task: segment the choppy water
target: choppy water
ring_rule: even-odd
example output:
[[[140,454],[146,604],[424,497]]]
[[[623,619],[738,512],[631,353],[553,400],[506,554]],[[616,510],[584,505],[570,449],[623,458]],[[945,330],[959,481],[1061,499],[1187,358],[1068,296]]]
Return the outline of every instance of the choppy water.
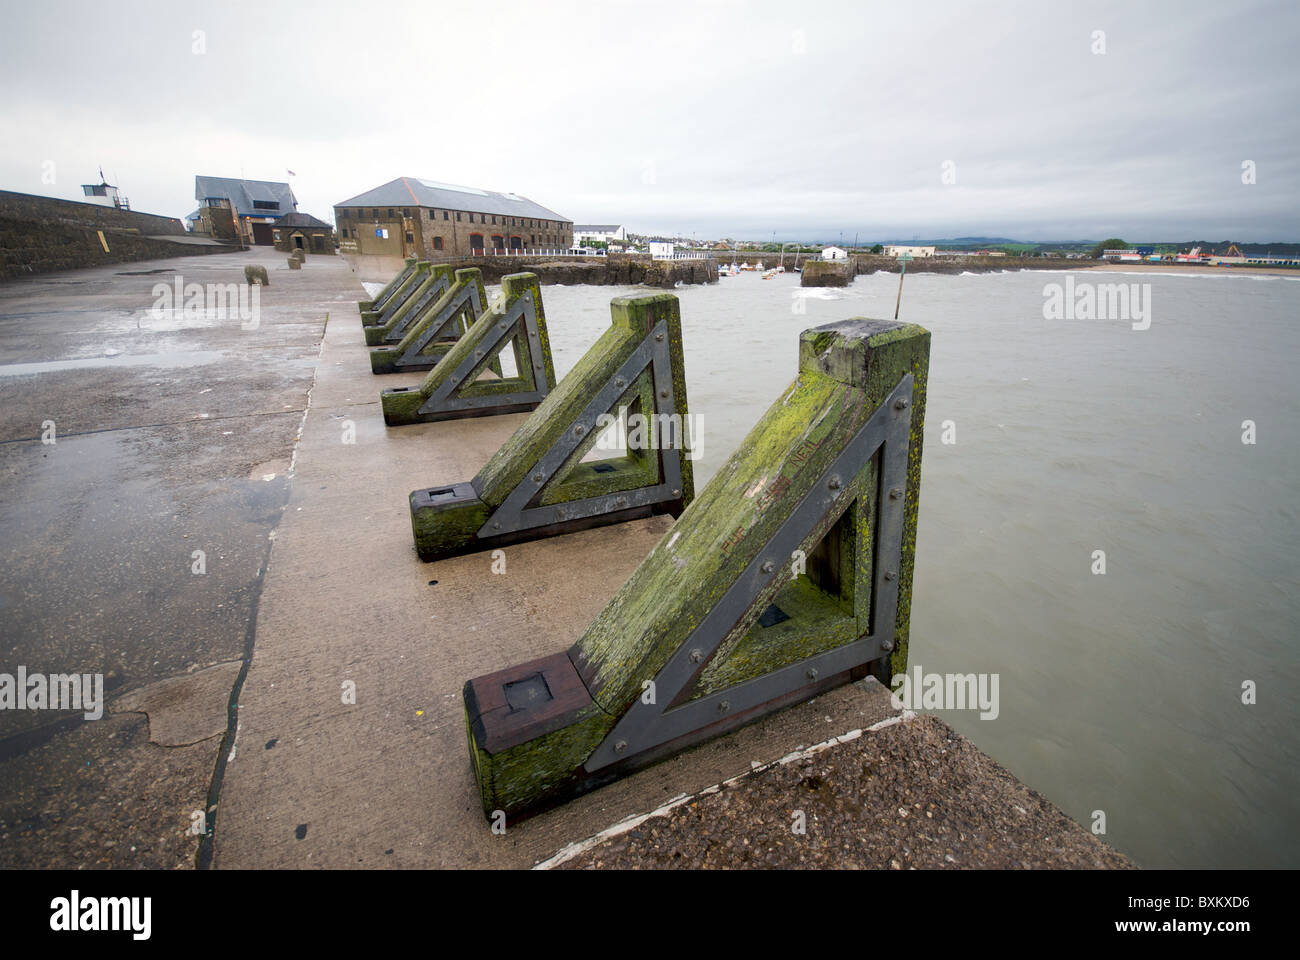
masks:
[[[949,710],[944,719],[1084,825],[1105,811],[1107,839],[1146,867],[1300,867],[1298,585],[1297,477],[1300,473],[1300,395],[1293,368],[1300,355],[1300,281],[1294,278],[1081,273],[1077,281],[1150,283],[1152,324],[1143,332],[1122,321],[1044,321],[1044,284],[1064,282],[1064,274],[1035,272],[957,276],[913,275],[906,279],[902,317],[933,331],[910,657],[928,672],[998,673],[1001,703],[997,720]],[[862,276],[847,290],[800,291],[796,274],[768,280],[747,273],[708,287],[680,287],[690,410],[705,417],[705,455],[696,465],[697,484],[707,481],[797,371],[797,335],[803,328],[855,316],[892,317],[898,277]],[[558,373],[562,377],[609,322],[608,301],[631,288],[547,286],[543,291]],[[1242,445],[1242,421],[1257,422],[1257,444]],[[1106,551],[1107,575],[1090,572],[1097,548]],[[1240,701],[1245,679],[1257,684],[1257,704]],[[940,443],[945,420],[955,424],[956,444]]]

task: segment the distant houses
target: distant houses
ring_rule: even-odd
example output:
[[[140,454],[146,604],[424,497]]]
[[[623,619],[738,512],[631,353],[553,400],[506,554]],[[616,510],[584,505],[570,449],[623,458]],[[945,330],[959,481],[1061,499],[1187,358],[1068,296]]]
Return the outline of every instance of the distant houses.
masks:
[[[886,245],[884,249],[884,255],[896,258],[906,254],[913,258],[923,258],[934,257],[936,252],[936,246],[910,245]]]
[[[573,229],[573,240],[574,246],[589,246],[595,244],[620,244],[625,243],[627,239],[625,227],[621,225],[601,224],[574,224]]]
[[[194,232],[226,240],[242,239],[247,244],[274,245],[272,225],[284,215],[296,212],[297,202],[288,183],[216,177],[198,175],[195,179],[195,198],[200,204],[198,209],[186,218]]]
[[[847,258],[847,251],[843,248],[833,245],[823,248],[820,255],[820,260],[827,261],[843,260]]]

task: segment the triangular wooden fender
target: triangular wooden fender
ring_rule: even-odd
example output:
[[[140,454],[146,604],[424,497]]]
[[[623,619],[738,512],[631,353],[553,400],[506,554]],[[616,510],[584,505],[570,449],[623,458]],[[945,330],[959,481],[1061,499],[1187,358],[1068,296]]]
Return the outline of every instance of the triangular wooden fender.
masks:
[[[390,293],[385,295],[381,306],[361,311],[362,327],[381,326],[387,323],[398,310],[407,302],[428,276],[431,266],[428,261],[418,261],[409,272],[403,271],[404,277],[396,282]]]
[[[679,514],[693,495],[693,476],[686,441],[687,410],[678,300],[669,293],[615,299],[611,304],[612,324],[550,395],[470,482],[413,491],[410,498],[413,534],[419,557],[430,560],[659,513]],[[585,459],[606,430],[626,421],[638,424],[624,455],[592,460]]]
[[[413,257],[407,257],[403,268],[372,300],[362,300],[357,302],[359,312],[363,313],[382,310],[388,301],[412,274],[418,261]]]
[[[422,274],[418,275],[408,295],[403,298],[400,304],[396,302],[381,314],[379,323],[362,327],[368,347],[399,342],[413,323],[423,316],[425,311],[450,289],[453,282],[453,268],[446,264],[421,264]]]
[[[418,387],[385,389],[380,396],[385,421],[388,426],[469,417],[533,411],[551,391],[556,380],[538,278],[529,272],[504,276],[500,300],[473,325],[442,358]],[[513,349],[515,375],[503,378],[492,374],[498,356],[505,349]]]
[[[884,679],[905,670],[930,334],[918,326],[859,319],[807,330],[801,336],[798,376],[571,649],[474,679],[464,689],[470,749],[486,815],[498,810],[518,819],[769,713],[871,672]]]
[[[372,373],[377,374],[430,370],[473,325],[487,309],[487,299],[479,268],[468,268],[455,271],[455,282],[434,301],[421,309],[419,316],[414,317],[395,347],[377,349],[370,353]],[[502,373],[499,362],[490,368],[499,377]]]

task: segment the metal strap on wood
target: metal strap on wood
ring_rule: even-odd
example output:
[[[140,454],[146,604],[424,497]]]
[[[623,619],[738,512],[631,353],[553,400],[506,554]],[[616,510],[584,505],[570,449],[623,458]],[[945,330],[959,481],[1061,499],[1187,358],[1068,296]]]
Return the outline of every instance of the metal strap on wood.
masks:
[[[448,273],[440,273],[432,279],[425,291],[419,298],[392,326],[384,335],[383,342],[390,343],[402,341],[405,333],[429,305],[433,304],[450,290],[452,281]]]
[[[546,373],[532,296],[525,296],[517,300],[495,324],[491,333],[482,340],[475,351],[458,365],[450,376],[441,383],[418,409],[419,414],[538,403],[545,398]],[[516,336],[524,337],[531,373],[531,387],[523,390],[477,396],[462,396],[461,391],[475,379],[497,354],[502,346]]]
[[[646,338],[602,386],[563,435],[529,470],[525,479],[515,487],[478,532],[480,539],[528,528],[543,526],[681,498],[682,437],[673,436],[667,446],[660,445],[661,481],[655,485],[579,500],[529,507],[596,426],[597,418],[609,412],[641,373],[649,367],[652,371],[655,401],[655,415],[675,415],[676,409],[667,337],[668,323],[661,320]]]
[[[459,323],[465,314],[470,314],[465,327],[481,316],[485,308],[480,292],[479,284],[471,282],[455,293],[452,297],[427,324],[414,341],[393,364],[399,369],[418,365],[427,366],[430,358],[422,353],[429,344],[445,337],[453,323]],[[456,339],[460,332],[455,335],[448,339]]]
[[[906,485],[913,376],[907,375],[823,474],[654,679],[655,704],[636,700],[585,762],[584,769],[590,773],[779,698],[826,677],[866,664],[891,651],[897,607],[904,501],[896,492]],[[722,642],[743,620],[758,620],[755,600],[774,578],[785,575],[787,559],[823,518],[844,512],[852,501],[847,482],[858,473],[882,446],[881,482],[876,486],[878,505],[870,632],[857,640],[707,696],[680,702]]]

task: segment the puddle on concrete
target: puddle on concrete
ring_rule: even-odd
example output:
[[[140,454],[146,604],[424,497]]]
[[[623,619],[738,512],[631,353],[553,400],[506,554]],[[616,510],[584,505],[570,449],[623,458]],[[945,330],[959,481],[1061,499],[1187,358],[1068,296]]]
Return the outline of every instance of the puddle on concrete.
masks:
[[[224,356],[221,351],[185,351],[176,353],[132,355],[119,354],[88,358],[27,363],[0,364],[0,377],[37,375],[44,373],[93,368],[124,367],[186,368],[209,364]]]

